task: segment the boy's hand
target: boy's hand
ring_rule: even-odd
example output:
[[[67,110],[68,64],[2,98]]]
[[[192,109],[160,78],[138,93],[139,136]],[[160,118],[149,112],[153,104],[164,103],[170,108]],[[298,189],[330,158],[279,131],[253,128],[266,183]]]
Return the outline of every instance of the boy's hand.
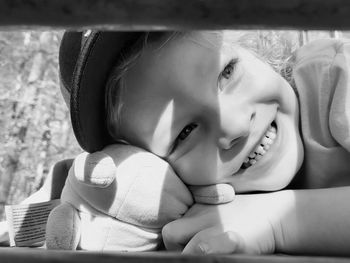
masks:
[[[288,204],[285,195],[277,193],[271,193],[269,194],[241,195],[236,195],[235,200],[230,203],[214,206],[202,205],[196,204],[188,211],[184,217],[170,223],[163,228],[163,237],[166,248],[172,250],[183,250],[183,253],[199,254],[216,253],[238,253],[261,254],[271,253],[275,252],[276,244],[282,239],[280,224],[280,220],[288,210]]]

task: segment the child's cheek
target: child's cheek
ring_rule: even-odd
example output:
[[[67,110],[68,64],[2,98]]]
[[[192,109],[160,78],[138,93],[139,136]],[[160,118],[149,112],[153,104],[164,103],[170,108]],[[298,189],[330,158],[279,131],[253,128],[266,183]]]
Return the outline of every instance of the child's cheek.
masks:
[[[217,154],[215,156],[208,151],[202,151],[196,152],[192,152],[186,156],[184,156],[176,161],[173,165],[174,169],[183,182],[189,185],[205,185],[214,184],[218,182],[217,173],[217,169],[218,165]],[[206,153],[205,155],[201,153]]]

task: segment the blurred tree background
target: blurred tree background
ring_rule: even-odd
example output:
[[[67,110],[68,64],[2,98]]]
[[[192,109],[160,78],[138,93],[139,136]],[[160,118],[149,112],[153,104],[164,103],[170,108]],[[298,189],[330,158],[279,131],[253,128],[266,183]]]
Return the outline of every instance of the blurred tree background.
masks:
[[[29,32],[0,32],[0,220],[4,219],[3,211],[5,204],[15,204],[21,201],[34,192],[41,186],[52,165],[59,160],[75,156],[81,151],[75,140],[70,124],[70,116],[60,91],[59,85],[58,62],[58,49],[63,32],[43,32],[37,31]]]
[[[4,204],[17,204],[39,188],[43,182],[53,164],[60,160],[76,156],[81,150],[74,138],[70,123],[69,113],[61,95],[59,85],[58,62],[58,53],[59,45],[63,32],[59,31],[42,32],[38,31],[20,31],[8,32],[0,32],[0,220],[4,220]],[[314,39],[328,37],[349,37],[348,32],[308,31],[238,31],[245,34],[246,42],[251,47],[260,51],[265,47],[263,52],[271,52],[266,57],[274,56],[285,59],[298,47]],[[279,65],[273,65],[278,69]]]

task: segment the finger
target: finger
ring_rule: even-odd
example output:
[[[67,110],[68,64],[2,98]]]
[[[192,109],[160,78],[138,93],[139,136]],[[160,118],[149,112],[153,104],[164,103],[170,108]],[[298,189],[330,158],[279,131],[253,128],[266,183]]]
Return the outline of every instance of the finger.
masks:
[[[162,232],[163,242],[167,250],[172,250],[181,251],[187,243],[195,234],[199,230],[197,225],[195,225],[191,219],[187,219],[181,218],[180,219],[173,221],[169,223],[163,227]]]
[[[230,202],[234,199],[235,195],[235,193],[234,189],[231,185],[227,184],[214,184],[216,185],[200,186],[189,186],[189,188],[193,196],[196,203],[209,204],[221,204]]]
[[[230,231],[224,232],[220,234],[215,234],[210,236],[212,232],[219,231],[215,228],[203,231],[199,233],[195,236],[193,238],[187,245],[183,250],[183,254],[221,254],[244,253],[244,241],[242,237],[238,234],[234,232]]]
[[[162,230],[162,234],[165,247],[169,250],[182,250],[191,238],[197,233],[212,226],[213,222],[217,222],[218,218],[212,218],[214,216],[203,213],[198,212],[204,205],[195,205],[187,212],[185,216],[181,218],[171,222],[164,226]]]

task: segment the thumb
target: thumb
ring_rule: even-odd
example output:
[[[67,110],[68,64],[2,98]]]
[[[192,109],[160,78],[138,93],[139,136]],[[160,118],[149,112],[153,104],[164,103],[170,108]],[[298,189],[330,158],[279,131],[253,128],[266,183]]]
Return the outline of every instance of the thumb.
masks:
[[[189,186],[189,190],[190,190],[196,203],[207,204],[220,204],[227,203],[233,201],[235,194],[234,188],[231,185],[227,184],[214,184],[216,185],[198,186]]]

